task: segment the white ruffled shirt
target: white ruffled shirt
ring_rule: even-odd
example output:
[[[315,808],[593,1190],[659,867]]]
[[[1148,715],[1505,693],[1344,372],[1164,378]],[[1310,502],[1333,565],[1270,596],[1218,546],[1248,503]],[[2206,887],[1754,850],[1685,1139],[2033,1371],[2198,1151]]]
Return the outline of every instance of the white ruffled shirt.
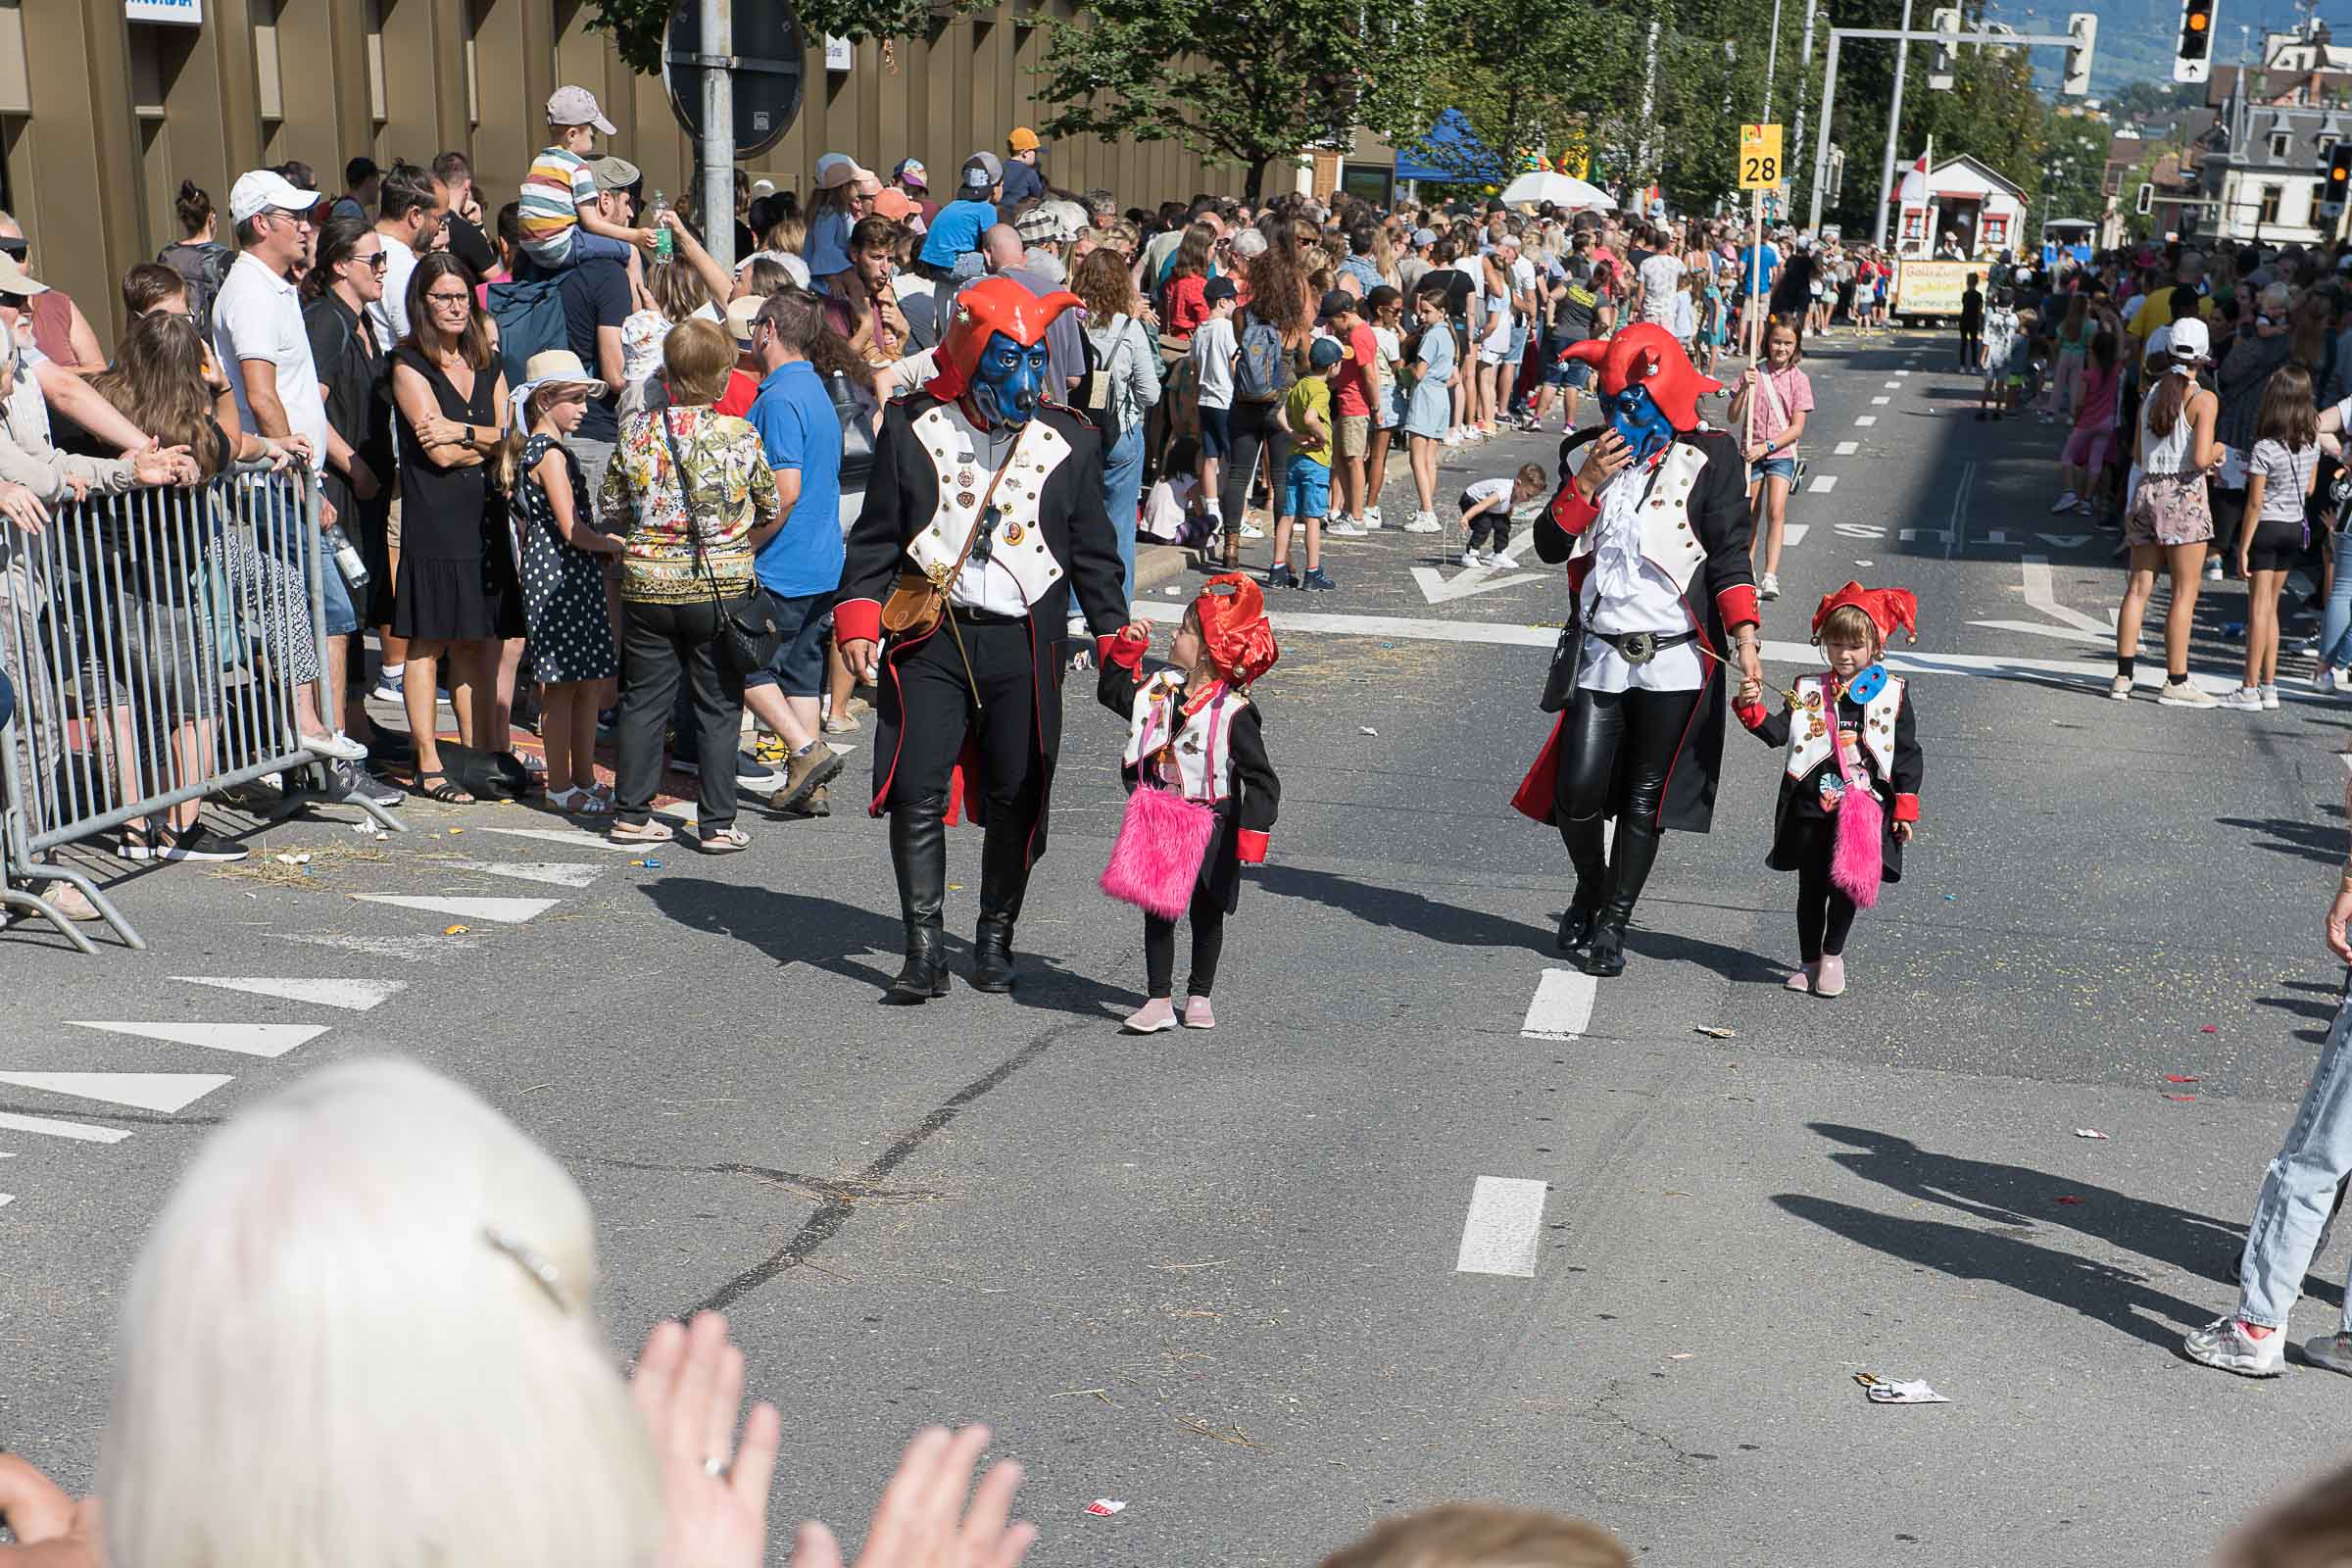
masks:
[[[1642,549],[1641,507],[1663,463],[1664,450],[1643,465],[1622,470],[1601,490],[1599,511],[1592,526],[1593,565],[1583,588],[1582,616],[1588,630],[1612,633],[1649,631],[1671,636],[1691,629],[1683,599],[1671,578],[1644,558]],[[1580,688],[1601,692],[1696,690],[1704,684],[1704,665],[1694,640],[1658,651],[1645,664],[1634,665],[1609,641],[1588,635],[1579,681]]]

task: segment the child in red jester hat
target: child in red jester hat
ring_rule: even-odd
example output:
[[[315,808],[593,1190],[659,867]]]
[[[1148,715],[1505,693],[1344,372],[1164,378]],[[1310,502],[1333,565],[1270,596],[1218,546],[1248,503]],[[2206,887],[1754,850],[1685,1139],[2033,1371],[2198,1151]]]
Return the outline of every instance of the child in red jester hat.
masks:
[[[1152,1033],[1178,1026],[1172,1001],[1175,914],[1188,901],[1193,935],[1191,971],[1182,1025],[1202,1030],[1216,1026],[1210,1003],[1226,917],[1237,908],[1242,863],[1262,864],[1278,809],[1280,785],[1265,749],[1258,708],[1247,691],[1279,658],[1259,586],[1244,574],[1228,573],[1210,578],[1172,638],[1170,665],[1147,674],[1140,668],[1150,641],[1131,626],[1109,645],[1099,682],[1100,700],[1131,721],[1121,770],[1131,792],[1172,796],[1175,802],[1133,800],[1103,883],[1106,892],[1144,906],[1149,1001],[1123,1023],[1129,1033]],[[1154,837],[1141,818],[1190,814],[1206,832],[1204,853],[1179,828]],[[1170,889],[1155,899],[1136,898],[1132,889],[1139,877]],[[1169,867],[1166,857],[1196,855],[1199,866]]]
[[[1912,593],[1898,588],[1874,590],[1852,583],[1822,600],[1813,621],[1813,639],[1827,659],[1827,670],[1799,676],[1786,695],[1786,711],[1768,715],[1760,683],[1743,683],[1735,710],[1742,724],[1768,745],[1787,748],[1769,866],[1798,873],[1797,917],[1801,966],[1787,979],[1787,989],[1834,999],[1846,989],[1843,951],[1856,913],[1875,905],[1880,883],[1900,880],[1902,851],[1916,828],[1924,764],[1907,681],[1888,674],[1879,660],[1895,627],[1915,637],[1917,603]]]

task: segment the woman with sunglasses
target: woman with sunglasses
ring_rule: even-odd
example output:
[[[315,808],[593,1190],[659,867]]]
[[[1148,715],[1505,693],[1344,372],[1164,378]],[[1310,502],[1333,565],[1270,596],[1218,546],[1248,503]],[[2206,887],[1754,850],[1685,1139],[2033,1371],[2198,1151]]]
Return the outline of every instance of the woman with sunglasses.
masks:
[[[54,363],[83,375],[94,374],[107,368],[107,357],[92,326],[76,304],[53,285],[44,293],[32,297],[25,311],[31,321],[34,346]],[[0,210],[0,252],[29,272],[28,240],[12,215]]]
[[[409,334],[393,352],[392,391],[400,418],[400,485],[405,532],[393,609],[393,632],[408,640],[403,693],[416,751],[418,793],[447,804],[464,804],[475,798],[448,776],[436,739],[435,711],[439,661],[454,661],[452,690],[463,743],[486,756],[504,786],[518,795],[528,778],[509,751],[497,709],[501,642],[523,636],[519,589],[504,505],[491,481],[491,462],[504,440],[499,412],[507,403],[504,378],[485,319],[476,308],[473,276],[461,261],[443,251],[420,256],[408,287]]]

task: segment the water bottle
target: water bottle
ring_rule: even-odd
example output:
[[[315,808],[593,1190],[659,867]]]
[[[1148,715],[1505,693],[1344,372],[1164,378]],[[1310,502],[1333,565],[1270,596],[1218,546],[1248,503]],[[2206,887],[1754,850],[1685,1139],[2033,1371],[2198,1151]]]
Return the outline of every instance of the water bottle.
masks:
[[[361,553],[348,538],[340,524],[328,525],[324,533],[324,542],[332,554],[338,570],[350,590],[356,595],[367,587],[369,581],[369,574]]]
[[[661,217],[666,209],[666,201],[662,192],[657,188],[652,197],[652,219],[656,234],[654,252],[656,260],[660,262],[668,262],[673,259],[674,247],[674,236],[671,230],[661,223]]]

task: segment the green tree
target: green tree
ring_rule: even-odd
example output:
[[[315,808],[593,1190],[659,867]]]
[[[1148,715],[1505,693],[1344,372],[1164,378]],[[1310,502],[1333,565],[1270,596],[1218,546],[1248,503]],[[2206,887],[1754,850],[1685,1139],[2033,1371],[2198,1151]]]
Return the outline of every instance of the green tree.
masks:
[[[854,39],[906,37],[925,31],[931,20],[929,0],[798,0],[797,8],[805,37],[842,36]],[[666,33],[674,0],[590,0],[592,14],[587,26],[611,35],[617,55],[634,71],[648,74],[661,74]],[[951,0],[957,10],[983,9],[994,0]]]
[[[1344,136],[1356,124],[1389,131],[1413,120],[1427,63],[1413,0],[1101,0],[1076,19],[1053,19],[1042,95],[1063,106],[1043,127],[1048,135],[1092,134],[1128,141],[1174,140],[1201,158],[1242,166],[1252,200],[1261,194],[1267,170],[1312,144]]]
[[[1426,8],[1422,36],[1429,60],[1425,104],[1460,111],[1480,140],[1511,169],[1519,151],[1602,153],[1616,142],[1623,105],[1639,105],[1647,14],[1640,8],[1572,0],[1531,7],[1522,0],[1433,0]],[[1445,169],[1443,152],[1427,160]],[[1408,131],[1426,131],[1426,123],[1406,127]]]

